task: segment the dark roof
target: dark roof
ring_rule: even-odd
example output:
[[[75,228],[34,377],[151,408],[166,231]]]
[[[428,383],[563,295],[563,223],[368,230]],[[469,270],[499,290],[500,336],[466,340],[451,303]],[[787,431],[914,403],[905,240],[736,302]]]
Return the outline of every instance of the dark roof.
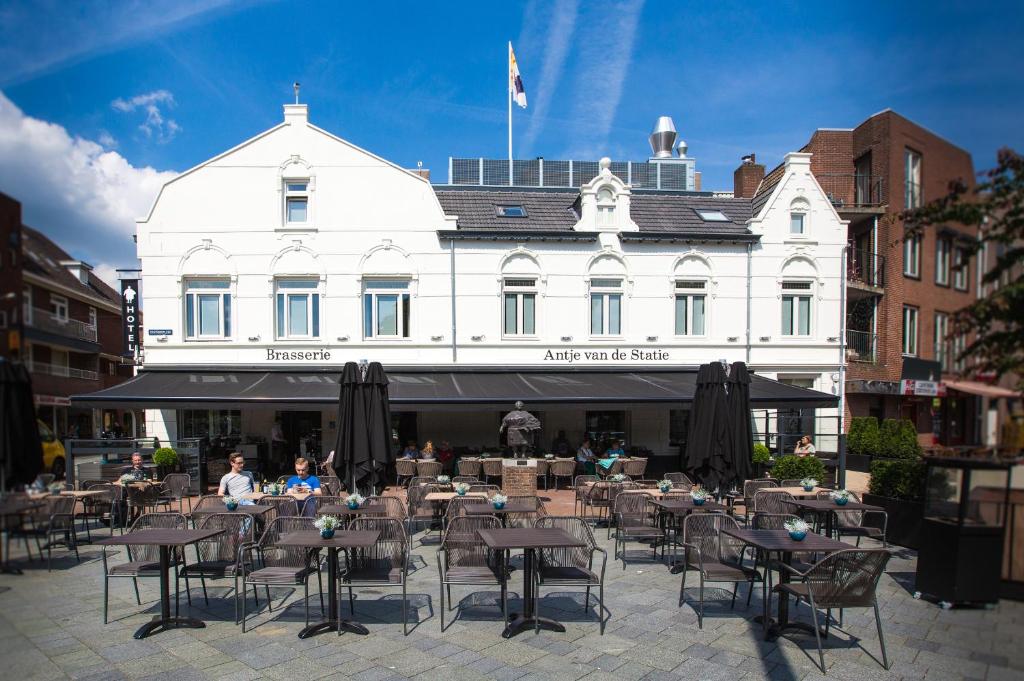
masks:
[[[88,284],[84,283],[59,262],[70,260],[77,260],[40,232],[28,226],[23,226],[22,246],[24,271],[46,278],[64,287],[77,291],[82,295],[102,299],[114,304],[120,304],[120,295],[91,271],[88,275]]]
[[[574,189],[556,190],[514,188],[510,189],[467,190],[450,188],[434,188],[445,214],[458,217],[458,231],[546,232],[571,231],[579,218],[578,191]],[[736,236],[749,234],[745,223],[751,216],[751,199],[714,197],[708,193],[692,193],[643,191],[630,195],[630,215],[642,232],[684,234],[691,232],[703,236]],[[498,217],[496,207],[503,205],[523,205],[527,217]],[[724,222],[705,221],[698,215],[697,210],[721,211],[729,220]]]

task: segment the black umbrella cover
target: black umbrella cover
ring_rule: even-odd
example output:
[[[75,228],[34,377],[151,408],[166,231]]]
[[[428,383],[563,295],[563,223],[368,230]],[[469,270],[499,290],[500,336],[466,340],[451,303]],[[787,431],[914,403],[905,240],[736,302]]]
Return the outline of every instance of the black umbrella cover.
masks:
[[[365,409],[357,408],[357,401],[362,405],[360,371],[356,362],[347,362],[343,368],[340,383],[338,421],[338,438],[336,443],[334,464],[340,478],[352,489],[355,460],[358,451],[365,450],[365,423],[364,419]]]
[[[380,486],[389,467],[394,462],[395,454],[392,444],[392,431],[390,405],[388,388],[389,380],[380,362],[371,362],[368,367],[364,383],[366,394],[367,426],[368,430],[367,441],[368,461],[372,467],[368,472],[374,486]]]
[[[32,483],[43,468],[43,454],[36,418],[30,374],[23,365],[0,358],[0,463],[4,487],[9,488]]]
[[[728,452],[730,448],[725,385],[726,375],[721,363],[709,363],[701,366],[698,371],[696,391],[691,410],[689,432],[687,442],[687,466],[705,488],[712,490],[719,488],[726,481],[730,465]]]
[[[736,362],[732,364],[728,382],[728,409],[730,420],[729,434],[732,440],[733,463],[730,484],[742,485],[744,481],[752,477],[753,434],[750,410],[750,376],[745,362]]]

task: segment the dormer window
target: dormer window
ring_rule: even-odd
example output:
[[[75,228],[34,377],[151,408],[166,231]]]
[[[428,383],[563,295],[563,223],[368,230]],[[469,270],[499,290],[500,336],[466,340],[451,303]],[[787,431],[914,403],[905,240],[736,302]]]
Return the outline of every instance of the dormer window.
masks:
[[[304,224],[308,222],[309,212],[309,180],[285,180],[285,210],[286,222],[290,224]]]
[[[525,207],[522,205],[499,205],[495,207],[497,217],[517,218],[524,218],[528,217]]]
[[[718,210],[695,209],[699,217],[706,222],[730,222],[729,218],[722,212]]]
[[[790,234],[793,235],[803,236],[807,234],[808,228],[808,217],[810,209],[809,203],[804,198],[798,198],[793,200],[790,206]]]

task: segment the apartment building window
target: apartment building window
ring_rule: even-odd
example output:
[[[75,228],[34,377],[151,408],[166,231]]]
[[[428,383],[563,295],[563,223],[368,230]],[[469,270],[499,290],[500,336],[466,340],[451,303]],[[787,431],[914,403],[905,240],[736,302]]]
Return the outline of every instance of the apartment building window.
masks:
[[[59,295],[51,294],[50,299],[50,311],[57,320],[62,321],[68,321],[68,298]]]
[[[902,355],[913,356],[917,356],[918,352],[918,308],[910,306],[903,306]]]
[[[943,371],[950,371],[951,365],[949,348],[950,344],[947,338],[949,331],[949,318],[946,313],[936,312],[934,320],[934,346],[935,360],[939,362]]]
[[[503,334],[507,336],[531,336],[536,334],[536,279],[512,279],[503,279],[503,303],[504,309]]]
[[[919,208],[922,204],[921,177],[921,155],[913,150],[905,149],[905,209],[912,209]]]
[[[69,368],[69,353],[68,351],[55,348],[51,348],[50,352],[51,358],[51,375],[66,377],[70,375]]]
[[[185,296],[186,339],[195,340],[213,340],[230,338],[232,333],[232,304],[229,281],[208,279],[187,280]]]
[[[705,336],[706,302],[706,281],[676,281],[675,286],[675,336]]]
[[[871,156],[870,152],[858,158],[855,162],[855,195],[854,200],[855,204],[860,206],[872,204],[876,202],[872,196],[871,177]]]
[[[955,247],[953,250],[953,284],[955,289],[962,291],[969,291],[969,258],[965,249],[961,247]]]
[[[936,255],[935,278],[936,284],[943,286],[948,286],[949,282],[951,249],[951,243],[949,239],[939,237],[936,241]]]
[[[407,280],[367,280],[364,285],[364,337],[369,338],[408,338],[410,334],[411,296],[409,289],[411,283]]]
[[[32,324],[33,314],[32,289],[30,286],[26,285],[23,289],[22,308],[22,317],[25,324]]]
[[[951,350],[953,370],[958,373],[962,373],[965,369],[967,364],[966,360],[961,358],[961,355],[964,351],[966,347],[966,336],[960,334],[954,336],[952,340],[952,346]]]
[[[286,222],[290,224],[303,224],[308,222],[309,212],[309,180],[285,180],[285,208]]]
[[[98,322],[97,319],[97,311],[95,307],[90,306],[88,312],[88,322],[89,326],[96,327]]]
[[[0,328],[7,328],[8,324],[8,319],[6,311],[0,311]]]
[[[622,295],[622,279],[592,279],[590,283],[591,318],[591,335],[621,335]]]
[[[275,301],[277,339],[299,339],[318,338],[320,334],[320,299],[317,280],[301,280],[283,279],[276,282]]]
[[[781,333],[785,336],[809,336],[811,332],[811,293],[812,282],[787,281],[782,283],[782,324]]]
[[[903,272],[905,276],[916,277],[920,277],[920,260],[921,240],[919,235],[905,238],[903,246]]]

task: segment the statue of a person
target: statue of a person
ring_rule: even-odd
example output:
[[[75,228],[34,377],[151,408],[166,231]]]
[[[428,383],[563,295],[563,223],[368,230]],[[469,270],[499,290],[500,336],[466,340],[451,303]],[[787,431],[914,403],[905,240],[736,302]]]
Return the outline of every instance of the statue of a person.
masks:
[[[516,401],[514,410],[505,415],[499,429],[499,434],[507,431],[507,443],[512,448],[516,457],[524,456],[531,443],[531,432],[541,429],[541,423],[535,416],[523,409],[523,401]]]

